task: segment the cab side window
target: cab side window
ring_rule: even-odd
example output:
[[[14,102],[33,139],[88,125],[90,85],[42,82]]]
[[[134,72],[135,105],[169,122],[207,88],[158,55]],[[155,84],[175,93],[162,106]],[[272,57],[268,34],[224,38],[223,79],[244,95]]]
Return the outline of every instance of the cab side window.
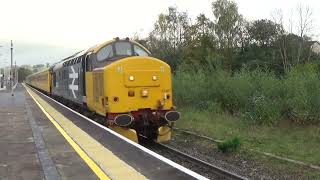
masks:
[[[92,64],[90,56],[92,56],[90,54],[88,55],[86,55],[85,60],[86,71],[89,72],[87,71],[92,71]]]
[[[56,73],[54,71],[52,78],[53,76],[53,86],[56,87]]]
[[[112,45],[108,45],[99,50],[99,52],[97,54],[97,61],[101,62],[102,61],[110,58],[113,57],[113,50]]]

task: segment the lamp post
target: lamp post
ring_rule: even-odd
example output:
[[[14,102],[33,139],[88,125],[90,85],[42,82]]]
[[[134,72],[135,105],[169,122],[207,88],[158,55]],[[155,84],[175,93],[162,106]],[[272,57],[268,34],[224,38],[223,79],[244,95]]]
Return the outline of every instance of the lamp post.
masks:
[[[0,48],[4,46],[0,45]],[[0,70],[0,75],[1,73],[1,68]],[[1,53],[0,56],[2,55]],[[3,72],[3,74],[4,74],[4,73]]]
[[[8,71],[6,74],[6,64],[8,63],[7,60],[8,59],[1,59],[0,64],[0,87],[2,88],[7,85],[8,85],[8,83],[6,75],[8,76]]]
[[[11,60],[10,75],[10,90],[12,90],[12,87],[13,83],[12,85],[13,81],[13,44],[11,39],[11,46],[10,51],[11,49],[10,53],[11,51]]]
[[[1,65],[0,67],[0,88],[1,90],[4,86],[4,68],[3,71],[3,75],[1,72],[2,72],[1,69]],[[0,48],[4,46],[0,45]],[[0,56],[2,55],[1,53]]]

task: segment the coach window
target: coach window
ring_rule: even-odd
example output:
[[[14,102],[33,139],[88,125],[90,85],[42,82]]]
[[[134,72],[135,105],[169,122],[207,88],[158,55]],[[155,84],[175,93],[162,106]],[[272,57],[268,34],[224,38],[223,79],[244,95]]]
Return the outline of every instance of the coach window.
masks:
[[[98,61],[102,61],[110,58],[113,57],[113,52],[112,45],[108,45],[99,50],[99,52],[97,54],[97,59]]]

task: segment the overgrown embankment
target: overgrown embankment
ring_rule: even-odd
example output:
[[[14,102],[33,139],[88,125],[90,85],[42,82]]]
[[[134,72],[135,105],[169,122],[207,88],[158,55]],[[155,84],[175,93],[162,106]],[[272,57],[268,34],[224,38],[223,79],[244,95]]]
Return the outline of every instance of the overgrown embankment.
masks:
[[[182,119],[176,123],[177,127],[190,130],[217,139],[224,140],[239,136],[242,145],[241,149],[245,150],[252,149],[271,153],[289,158],[319,165],[320,159],[319,151],[320,141],[320,71],[318,65],[309,64],[292,68],[292,70],[281,76],[268,71],[258,70],[251,71],[244,69],[238,72],[232,74],[222,70],[218,70],[210,72],[201,70],[193,71],[178,71],[174,76],[174,95],[175,103],[182,114]],[[269,166],[275,166],[273,162]]]
[[[290,120],[297,123],[306,124],[320,123],[320,71],[318,65],[309,64],[296,67],[291,70],[285,75],[280,77],[271,72],[259,70],[250,71],[246,69],[236,72],[232,74],[222,70],[218,70],[211,72],[201,70],[187,71],[178,71],[174,77],[174,98],[178,106],[191,107],[197,110],[202,110],[218,112],[226,112],[253,123],[262,124],[274,124],[278,123],[282,120]]]

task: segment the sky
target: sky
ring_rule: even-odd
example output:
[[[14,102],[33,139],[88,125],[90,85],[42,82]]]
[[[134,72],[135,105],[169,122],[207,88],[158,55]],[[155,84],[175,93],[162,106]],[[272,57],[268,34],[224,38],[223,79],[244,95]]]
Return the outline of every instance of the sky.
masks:
[[[191,19],[195,19],[198,14],[203,13],[213,19],[211,7],[212,0],[104,0],[0,0],[0,47],[0,66],[9,63],[9,46],[11,38],[14,43],[14,59],[18,65],[27,64],[52,63],[79,50],[85,49],[103,41],[109,40],[115,37],[131,37],[136,33],[143,37],[147,35],[152,29],[158,15],[167,12],[168,6],[176,6],[179,11],[187,11]],[[286,22],[286,18],[293,17],[297,5],[300,3],[310,6],[313,10],[313,16],[314,28],[311,34],[317,39],[320,32],[316,31],[320,25],[320,0],[234,0],[238,5],[239,11],[246,19],[251,20],[266,18],[271,19],[271,13],[277,9],[282,9]]]

